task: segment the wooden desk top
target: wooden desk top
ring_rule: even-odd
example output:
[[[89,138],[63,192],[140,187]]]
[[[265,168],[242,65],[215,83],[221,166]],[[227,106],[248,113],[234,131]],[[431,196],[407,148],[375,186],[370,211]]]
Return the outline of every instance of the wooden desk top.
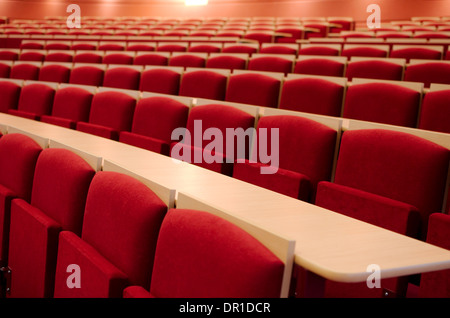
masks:
[[[371,263],[380,266],[382,279],[450,268],[450,251],[401,235],[283,195],[183,162],[177,163],[171,158],[103,138],[43,123],[0,113],[0,128],[14,127],[22,131],[51,139],[64,144],[110,161],[137,174],[171,189],[191,195],[205,202],[233,213],[235,217],[242,217],[265,229],[295,241],[295,263],[327,279],[343,282],[364,282],[371,273],[366,270]]]

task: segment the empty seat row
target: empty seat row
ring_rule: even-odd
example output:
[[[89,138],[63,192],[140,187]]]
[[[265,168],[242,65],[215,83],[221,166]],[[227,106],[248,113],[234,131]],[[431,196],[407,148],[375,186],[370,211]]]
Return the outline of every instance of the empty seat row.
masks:
[[[344,56],[348,58],[355,56],[404,58],[408,61],[410,59],[433,59],[440,60],[449,58],[448,44],[438,43],[364,43],[351,42],[339,43],[321,43],[317,41],[306,43],[270,43],[262,40],[262,43],[240,42],[231,38],[220,38],[205,40],[197,39],[173,41],[164,37],[151,41],[116,41],[112,40],[104,41],[86,41],[23,40],[17,48],[15,58],[19,59],[19,49],[52,50],[66,50],[77,51],[81,50],[118,51],[154,51],[187,52],[216,53],[220,52],[227,53],[246,53],[250,54],[261,53],[300,55],[313,55]]]
[[[42,67],[17,61],[8,79],[32,81],[38,80],[50,87],[59,83],[132,90],[136,92],[148,92],[241,103],[259,106],[277,108],[322,115],[355,119],[409,127],[416,127],[449,133],[446,123],[448,110],[445,105],[446,85],[432,84],[425,90],[426,85],[419,82],[356,78],[349,82],[346,78],[300,74],[289,74],[285,77],[282,73],[241,70],[230,71],[223,69],[191,68],[156,66],[148,66],[144,68],[117,65],[111,66],[91,64],[69,65],[51,63]],[[14,103],[5,99],[1,108],[4,113],[18,107],[18,99]],[[49,105],[35,113],[48,115],[51,111]],[[417,64],[417,74],[422,69],[429,72],[425,64]],[[414,74],[412,66],[406,74]],[[435,95],[442,95],[439,102]],[[440,93],[428,91],[444,90]]]
[[[237,297],[278,298],[280,294],[285,264],[266,247],[243,229],[215,214],[191,209],[175,209],[155,193],[155,185],[138,179],[127,173],[92,167],[82,155],[68,149],[42,145],[30,137],[19,133],[9,133],[0,138],[1,165],[0,186],[2,201],[1,256],[2,280],[2,296],[10,298],[57,298],[184,297]]]

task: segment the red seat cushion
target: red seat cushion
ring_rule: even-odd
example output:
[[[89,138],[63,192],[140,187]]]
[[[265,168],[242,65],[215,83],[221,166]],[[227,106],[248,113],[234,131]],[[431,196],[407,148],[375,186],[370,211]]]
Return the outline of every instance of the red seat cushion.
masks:
[[[450,104],[448,103],[450,96],[450,90],[445,90],[441,91],[435,91],[426,93],[422,103],[420,119],[419,124],[419,128],[429,130],[441,132],[446,133],[450,133],[450,125],[447,124],[450,122]]]

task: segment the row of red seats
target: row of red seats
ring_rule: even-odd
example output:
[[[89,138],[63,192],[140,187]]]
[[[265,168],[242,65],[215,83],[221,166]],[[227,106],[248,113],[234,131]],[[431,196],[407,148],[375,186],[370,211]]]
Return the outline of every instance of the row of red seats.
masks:
[[[355,56],[363,57],[396,58],[404,58],[407,62],[411,59],[432,59],[436,60],[449,59],[448,43],[431,42],[417,43],[378,42],[374,43],[367,43],[355,41],[338,43],[324,43],[314,42],[297,44],[291,43],[251,43],[233,42],[232,38],[212,38],[201,41],[201,39],[171,40],[165,37],[153,39],[156,41],[146,41],[86,40],[82,41],[78,40],[67,41],[49,40],[22,40],[17,49],[24,50],[42,50],[42,53],[55,53],[59,50],[71,51],[65,52],[73,55],[79,51],[130,51],[136,54],[143,51],[207,53],[245,53],[250,55],[258,53],[271,54],[283,54],[296,56],[307,55],[343,56],[349,58]],[[22,52],[17,50],[6,50],[5,53],[11,51],[9,59],[19,59]]]
[[[379,129],[344,131],[340,139],[337,131],[314,120],[290,114],[264,115],[257,120],[257,134],[261,133],[262,129],[269,129],[268,141],[273,127],[279,129],[279,166],[276,174],[261,174],[261,167],[271,165],[259,157],[236,158],[215,163],[199,162],[194,164],[219,172],[230,171],[232,177],[300,199],[307,199],[322,207],[413,237],[425,240],[427,236],[428,220],[433,213],[441,211],[444,200],[448,167],[450,162],[450,150],[434,143],[408,133]],[[239,128],[247,129],[255,125],[257,118],[240,109],[222,104],[207,104],[193,107],[189,112],[186,127],[195,139],[196,130],[194,126],[196,120],[202,120],[202,135],[206,129],[213,127],[221,130],[224,137],[227,128]],[[142,127],[155,129],[151,123],[157,121],[160,127],[171,121],[174,106],[186,109],[186,105],[181,105],[170,96],[152,96],[138,100],[135,111]],[[327,281],[326,297],[380,297],[381,289],[367,289],[365,284],[344,284]],[[107,108],[105,118],[114,112],[113,105],[124,105],[131,102],[117,92],[102,91],[93,96],[92,109]],[[408,278],[382,280],[382,286],[390,290],[397,296],[404,296],[408,286]],[[427,293],[442,293],[446,286],[440,281],[433,280]],[[204,140],[200,150],[187,143],[183,149],[191,148],[192,157],[196,151],[212,151],[207,149],[208,141]],[[330,178],[339,138],[339,152],[334,180]],[[448,275],[448,271],[426,274],[433,276]],[[140,136],[138,140],[155,142],[150,138]],[[213,156],[224,156],[228,153],[224,150],[225,154],[213,153]],[[71,87],[72,92],[76,92],[76,87]],[[442,218],[440,214],[432,218]],[[87,132],[96,133],[95,129]]]
[[[450,133],[448,125],[449,111],[447,106],[448,88],[437,84],[432,85],[430,92],[424,89],[424,84],[418,82],[354,78],[349,82],[346,78],[319,76],[304,74],[289,74],[285,77],[283,73],[236,70],[232,72],[223,69],[191,68],[160,66],[141,68],[135,66],[94,64],[67,65],[58,63],[45,64],[41,67],[30,62],[15,62],[10,71],[2,73],[5,78],[30,81],[37,80],[45,82],[50,86],[62,83],[97,86],[148,92],[241,103],[330,116],[348,118],[408,127],[414,127],[441,132]],[[17,108],[38,115],[48,115],[52,112],[50,105],[36,103],[26,106],[10,102],[5,99],[0,110],[4,112]],[[418,73],[422,69],[429,70],[427,63],[415,65]],[[361,61],[362,68],[360,74],[367,70],[367,61]],[[406,78],[413,74],[414,67],[409,65]],[[382,71],[380,64],[375,61],[372,69]],[[443,69],[438,69],[439,74],[444,74]],[[400,66],[393,64],[401,70]]]
[[[76,298],[155,297],[161,298],[234,297],[266,298],[279,297],[283,277],[284,263],[280,260],[261,243],[242,229],[220,217],[203,211],[170,208],[148,185],[124,173],[108,171],[97,171],[81,157],[70,150],[42,146],[26,135],[11,133],[0,137],[0,195],[2,199],[0,237],[3,296],[10,298],[40,298],[45,297]]]

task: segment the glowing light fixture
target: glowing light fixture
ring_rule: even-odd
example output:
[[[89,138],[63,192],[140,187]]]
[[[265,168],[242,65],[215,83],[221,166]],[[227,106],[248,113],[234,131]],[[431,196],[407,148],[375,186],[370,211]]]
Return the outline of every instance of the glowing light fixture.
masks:
[[[185,4],[186,6],[201,5],[206,5],[208,4],[208,0],[185,0]]]

